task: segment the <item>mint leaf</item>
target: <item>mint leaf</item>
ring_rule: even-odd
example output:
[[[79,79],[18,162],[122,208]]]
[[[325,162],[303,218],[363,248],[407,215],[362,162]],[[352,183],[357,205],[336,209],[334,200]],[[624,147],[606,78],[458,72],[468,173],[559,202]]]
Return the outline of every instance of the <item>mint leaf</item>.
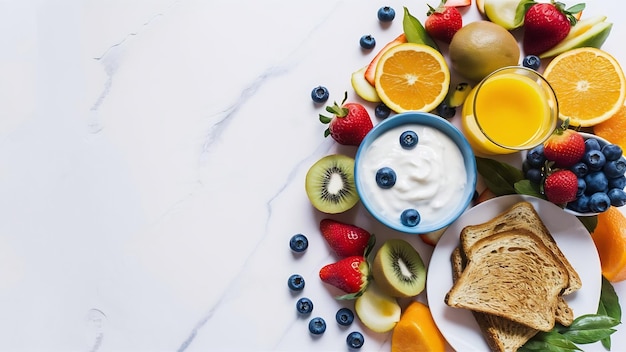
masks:
[[[484,158],[476,156],[477,171],[482,176],[486,186],[495,194],[498,196],[517,193],[515,189],[515,183],[524,179],[522,171],[506,163],[501,162],[488,158]]]
[[[619,302],[619,298],[616,293],[614,288],[610,282],[603,276],[602,279],[602,286],[600,300],[598,307],[598,314],[602,314],[613,318],[619,321],[621,320],[621,308]],[[608,350],[611,351],[611,339],[609,335],[601,340],[602,345]]]
[[[515,183],[514,186],[515,189],[518,194],[528,195],[543,199],[546,197],[541,193],[538,185],[529,180],[525,179]]]
[[[578,218],[589,232],[592,233],[595,229],[597,225],[597,216],[579,216]]]
[[[422,24],[419,20],[410,14],[408,9],[404,6],[403,29],[407,42],[411,43],[424,44],[429,46],[439,51],[439,48],[435,41],[429,36]]]

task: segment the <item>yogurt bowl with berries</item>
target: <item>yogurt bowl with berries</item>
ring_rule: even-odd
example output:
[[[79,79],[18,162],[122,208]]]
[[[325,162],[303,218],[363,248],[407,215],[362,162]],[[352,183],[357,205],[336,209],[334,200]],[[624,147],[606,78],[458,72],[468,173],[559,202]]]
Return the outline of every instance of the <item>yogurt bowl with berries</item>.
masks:
[[[452,124],[440,117],[429,113],[417,112],[406,112],[391,117],[378,124],[368,133],[358,149],[355,160],[355,178],[356,188],[362,203],[372,216],[390,228],[406,233],[421,234],[441,229],[453,222],[466,210],[474,194],[477,175],[475,158],[472,150],[462,133]]]

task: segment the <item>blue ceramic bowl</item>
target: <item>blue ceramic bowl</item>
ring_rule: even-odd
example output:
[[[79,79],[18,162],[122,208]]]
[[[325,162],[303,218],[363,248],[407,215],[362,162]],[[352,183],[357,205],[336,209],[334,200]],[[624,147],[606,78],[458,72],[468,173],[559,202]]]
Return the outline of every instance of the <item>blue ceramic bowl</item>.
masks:
[[[429,113],[417,112],[407,112],[392,116],[378,124],[368,133],[359,147],[355,160],[355,178],[356,188],[362,203],[372,216],[385,225],[395,230],[411,234],[423,234],[444,228],[453,222],[466,210],[474,195],[477,176],[475,156],[465,137],[457,128],[443,118]],[[391,167],[397,175],[397,182],[389,189],[381,187],[376,183],[376,171],[385,166]],[[414,130],[418,136],[417,145],[413,148],[401,147],[400,136],[403,130]],[[420,218],[416,225],[406,225],[400,220],[403,209],[417,209]]]

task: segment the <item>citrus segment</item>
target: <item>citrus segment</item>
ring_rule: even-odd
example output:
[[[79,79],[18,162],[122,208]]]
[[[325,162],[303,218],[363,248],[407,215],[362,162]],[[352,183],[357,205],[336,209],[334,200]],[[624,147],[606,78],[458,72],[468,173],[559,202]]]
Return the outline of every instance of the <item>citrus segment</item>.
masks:
[[[381,57],[376,69],[375,82],[374,86],[381,100],[391,109],[396,112],[416,111],[429,112],[436,108],[445,98],[449,88],[450,80],[450,72],[444,58],[440,52],[427,45],[412,43],[403,43],[395,46],[386,51]]]
[[[438,351],[444,351],[446,347],[445,339],[435,324],[428,306],[418,301],[413,301],[407,307],[395,327],[393,331],[391,343],[391,352]]]
[[[616,282],[626,280],[626,218],[617,207],[611,207],[606,211],[598,215],[598,222],[596,227],[592,234],[592,238],[595,244],[600,258],[602,273],[606,279],[612,282]]]
[[[624,150],[626,150],[626,104],[619,109],[617,113],[607,120],[598,124],[593,127],[594,134],[607,140],[612,143],[620,146]]]
[[[601,49],[586,47],[571,50],[556,56],[547,66],[544,72],[544,76],[554,89],[559,103],[559,115],[562,120],[569,119],[572,126],[593,126],[612,117],[624,103],[626,96],[626,80],[621,67],[615,58]]]

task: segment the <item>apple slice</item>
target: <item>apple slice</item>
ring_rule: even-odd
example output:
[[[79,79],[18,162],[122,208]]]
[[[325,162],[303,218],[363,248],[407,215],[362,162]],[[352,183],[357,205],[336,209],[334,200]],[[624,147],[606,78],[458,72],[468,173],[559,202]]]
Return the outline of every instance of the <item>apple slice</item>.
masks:
[[[582,47],[592,47],[599,48],[603,45],[610,33],[613,24],[605,21],[607,17],[603,15],[600,15],[581,20],[571,28],[569,33],[562,41],[552,48],[540,55],[540,58],[547,58],[555,56],[569,50]]]
[[[435,247],[438,242],[447,228],[448,227],[444,227],[444,228],[423,234],[420,234],[419,237],[423,242],[429,245]]]
[[[380,58],[385,51],[394,46],[407,42],[406,35],[403,33],[397,37],[393,40],[386,44],[376,55],[372,60],[367,67],[364,75],[366,80],[373,86],[375,86],[374,81],[375,83],[375,77],[376,67],[378,63]]]
[[[523,0],[484,0],[484,9],[486,17],[491,21],[503,27],[508,30],[512,30],[523,25],[524,18],[523,13],[518,15],[518,7]]]
[[[475,3],[476,7],[481,15],[486,17],[484,5],[484,0],[476,0]]]
[[[376,286],[375,282],[372,282],[361,296],[355,300],[355,312],[360,321],[368,328],[375,332],[383,333],[392,330],[400,319],[401,315],[401,308],[396,298],[390,296],[384,293]]]
[[[351,83],[353,88],[358,96],[367,101],[372,102],[380,102],[381,100],[376,91],[375,87],[368,82],[365,78],[365,72],[369,66],[365,66],[360,69],[354,72],[351,77]]]
[[[462,7],[471,5],[471,0],[447,0],[445,3],[445,7]]]

